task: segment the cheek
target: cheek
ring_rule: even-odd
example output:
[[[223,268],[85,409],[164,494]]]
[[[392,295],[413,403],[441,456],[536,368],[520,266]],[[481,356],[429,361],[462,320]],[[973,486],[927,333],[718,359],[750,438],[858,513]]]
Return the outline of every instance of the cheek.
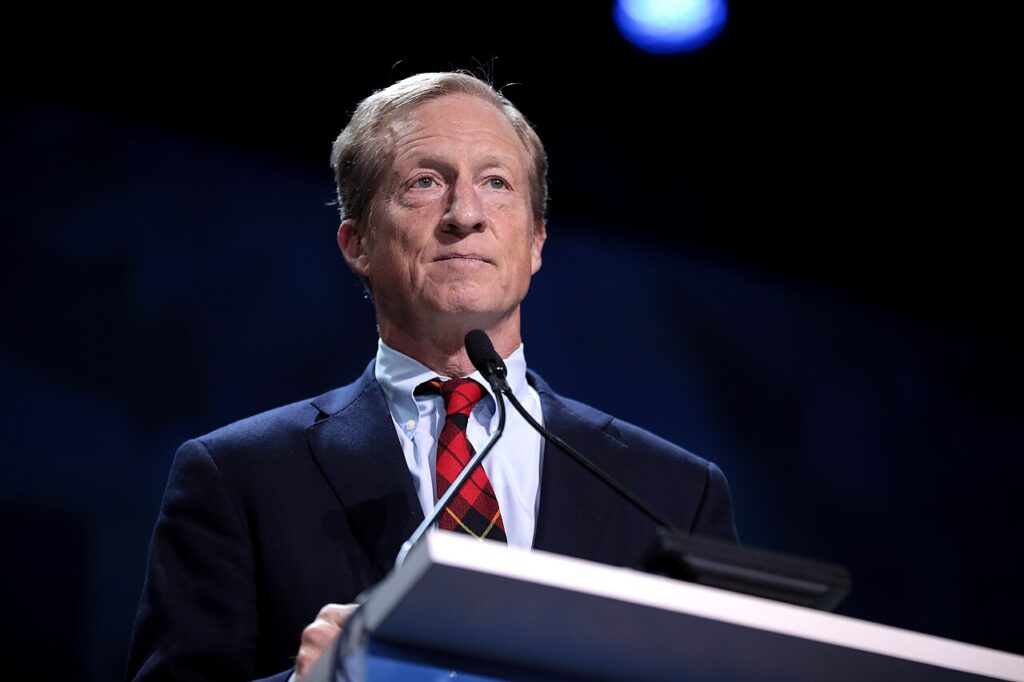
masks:
[[[397,262],[414,260],[425,248],[432,232],[430,209],[400,209],[387,211],[386,219],[378,226],[377,241],[381,250],[388,253],[390,259]]]
[[[499,193],[491,196],[484,203],[491,214],[495,216],[500,216],[502,220],[515,221],[520,220],[528,214],[528,208],[525,202],[517,197]]]

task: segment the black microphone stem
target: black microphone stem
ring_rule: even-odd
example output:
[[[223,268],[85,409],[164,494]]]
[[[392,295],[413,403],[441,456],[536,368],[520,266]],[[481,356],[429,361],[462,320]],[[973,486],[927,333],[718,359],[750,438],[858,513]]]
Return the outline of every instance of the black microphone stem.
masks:
[[[502,435],[504,429],[506,417],[506,410],[500,391],[495,390],[496,403],[498,414],[498,424],[494,434],[484,448],[473,456],[450,486],[438,501],[429,517],[425,518],[406,542],[402,546],[396,558],[394,566],[396,569],[401,566],[412,547],[416,545],[435,522],[454,496],[461,488],[465,482]]]
[[[673,532],[685,534],[670,521],[654,510],[642,500],[616,481],[599,467],[551,432],[538,423],[518,401],[506,382],[502,387],[501,391],[528,423],[548,440],[601,480],[609,487],[629,503],[633,505],[657,524]]]

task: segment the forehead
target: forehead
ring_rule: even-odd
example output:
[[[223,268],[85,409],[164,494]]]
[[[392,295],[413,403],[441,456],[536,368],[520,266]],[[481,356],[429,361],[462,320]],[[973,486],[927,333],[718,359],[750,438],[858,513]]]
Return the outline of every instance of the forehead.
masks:
[[[421,103],[395,116],[384,128],[397,162],[414,160],[423,154],[462,154],[466,153],[507,155],[524,164],[527,151],[509,120],[499,108],[484,99],[469,94],[451,94]]]

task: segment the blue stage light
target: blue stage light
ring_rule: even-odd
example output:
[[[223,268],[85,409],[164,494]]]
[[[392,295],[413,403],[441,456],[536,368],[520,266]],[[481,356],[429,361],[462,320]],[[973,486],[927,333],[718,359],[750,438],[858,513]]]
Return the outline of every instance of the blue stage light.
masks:
[[[633,44],[645,51],[658,54],[666,54],[696,50],[708,43],[720,32],[726,21],[727,7],[725,0],[617,0],[613,10],[614,19],[621,33]]]

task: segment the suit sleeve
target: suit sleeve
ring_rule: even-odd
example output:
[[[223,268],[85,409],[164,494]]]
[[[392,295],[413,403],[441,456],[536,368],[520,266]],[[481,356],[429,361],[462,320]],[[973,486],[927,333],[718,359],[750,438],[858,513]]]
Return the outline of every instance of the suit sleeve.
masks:
[[[258,629],[252,544],[244,512],[206,446],[195,439],[184,444],[176,453],[150,547],[147,573],[129,657],[128,678],[136,681],[174,679],[205,680],[246,680],[254,678]]]
[[[722,471],[713,463],[708,462],[709,472],[702,498],[690,530],[691,534],[709,536],[734,542],[738,542],[732,507],[731,497],[727,481]]]

